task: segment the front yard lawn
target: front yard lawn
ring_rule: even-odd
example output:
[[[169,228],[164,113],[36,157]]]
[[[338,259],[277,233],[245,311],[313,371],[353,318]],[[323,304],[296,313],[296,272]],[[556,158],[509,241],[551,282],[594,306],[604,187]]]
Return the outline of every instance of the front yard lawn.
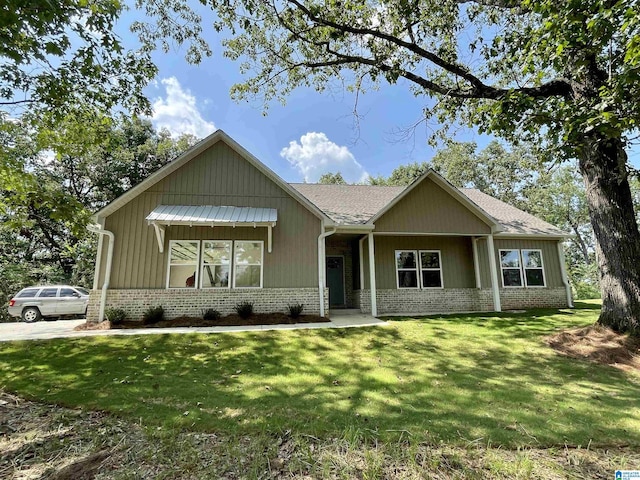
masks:
[[[544,342],[544,337],[560,329],[586,325],[596,321],[599,305],[581,302],[576,310],[535,310],[524,313],[483,314],[391,319],[389,327],[256,332],[225,334],[190,334],[98,337],[0,344],[0,388],[40,401],[109,412],[154,428],[195,430],[232,435],[291,432],[319,437],[392,440],[402,437],[422,441],[465,445],[469,442],[517,447],[640,445],[640,375],[558,355]]]

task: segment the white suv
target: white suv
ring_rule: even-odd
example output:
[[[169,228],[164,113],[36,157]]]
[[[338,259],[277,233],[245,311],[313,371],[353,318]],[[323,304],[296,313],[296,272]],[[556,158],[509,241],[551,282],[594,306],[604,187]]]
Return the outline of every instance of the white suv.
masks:
[[[81,287],[63,285],[29,287],[20,291],[10,300],[8,311],[12,317],[21,317],[24,322],[35,322],[44,317],[56,317],[68,315],[86,315],[89,298],[89,291]]]

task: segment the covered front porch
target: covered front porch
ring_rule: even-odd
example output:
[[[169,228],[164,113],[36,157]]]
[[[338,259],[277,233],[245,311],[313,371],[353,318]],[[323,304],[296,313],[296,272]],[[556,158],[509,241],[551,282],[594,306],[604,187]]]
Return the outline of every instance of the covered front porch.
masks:
[[[500,311],[501,307],[493,239],[489,236],[484,237],[463,235],[392,235],[381,233],[336,233],[325,238],[325,271],[326,285],[329,291],[329,306],[333,313],[346,309],[354,309],[374,315],[482,311]],[[482,274],[483,266],[487,274]]]

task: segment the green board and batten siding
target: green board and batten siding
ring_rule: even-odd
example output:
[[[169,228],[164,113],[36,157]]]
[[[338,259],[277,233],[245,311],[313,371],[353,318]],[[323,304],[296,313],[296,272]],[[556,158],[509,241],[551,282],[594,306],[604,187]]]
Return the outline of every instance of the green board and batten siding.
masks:
[[[391,208],[375,221],[375,232],[427,232],[437,234],[487,234],[491,232],[490,226],[449,193],[429,178],[426,178]]]
[[[537,249],[542,250],[543,261],[546,286],[550,288],[557,288],[564,287],[562,276],[562,272],[558,253],[557,240],[515,239],[502,239],[498,237],[494,237],[495,254],[499,285],[502,289],[501,271],[500,267],[499,250],[512,249]],[[478,250],[478,254],[481,276],[481,283],[483,288],[491,288],[488,256],[486,240],[482,239],[477,244]]]
[[[198,239],[265,240],[264,267],[264,288],[313,287],[318,285],[317,250],[316,246],[321,224],[318,218],[289,194],[223,142],[218,142],[148,189],[106,218],[105,228],[115,234],[114,253],[110,289],[149,289],[165,288],[166,281],[169,239]],[[175,226],[166,228],[165,253],[159,253],[154,230],[144,219],[159,204],[176,205],[215,205],[275,208],[278,212],[278,223],[273,229],[273,253],[267,253],[267,229],[247,227],[195,227]],[[99,285],[103,282],[106,257],[106,244],[103,249]]]
[[[475,278],[473,268],[473,255],[470,237],[420,236],[374,236],[375,243],[374,248],[376,260],[376,289],[397,289],[395,258],[395,250],[440,250],[441,254],[443,281],[445,288],[475,288]],[[368,245],[365,239],[364,246],[364,266],[365,276],[364,280],[365,290],[369,288],[368,263]]]

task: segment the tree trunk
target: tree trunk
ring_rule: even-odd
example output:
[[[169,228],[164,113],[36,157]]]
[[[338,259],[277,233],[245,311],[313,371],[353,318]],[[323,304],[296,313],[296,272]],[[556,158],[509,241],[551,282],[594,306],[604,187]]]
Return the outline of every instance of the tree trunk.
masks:
[[[595,134],[585,138],[583,146],[580,150],[579,166],[586,188],[586,197],[596,242],[596,253],[600,274],[600,283],[603,301],[601,314],[597,322],[618,332],[626,332],[640,334],[640,238],[627,176],[626,157],[621,138],[606,138]]]

